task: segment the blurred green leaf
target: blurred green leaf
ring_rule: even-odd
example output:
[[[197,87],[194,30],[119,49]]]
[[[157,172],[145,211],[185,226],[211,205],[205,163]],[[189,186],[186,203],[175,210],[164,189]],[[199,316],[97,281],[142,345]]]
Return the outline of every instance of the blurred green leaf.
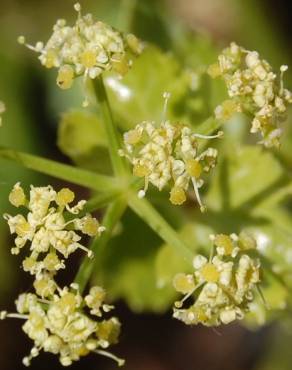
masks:
[[[163,94],[165,92],[172,94],[168,105],[167,118],[174,120],[195,125],[199,123],[211,113],[206,103],[207,97],[202,96],[201,91],[204,87],[205,81],[201,73],[184,70],[172,54],[168,53],[164,53],[154,46],[148,46],[140,57],[134,61],[132,69],[129,72],[122,80],[110,74],[106,79],[111,105],[117,117],[117,121],[125,131],[143,120],[155,120],[159,122],[162,118],[163,107],[164,103]]]
[[[111,240],[105,251],[101,265],[103,271],[97,271],[95,278],[102,282],[113,299],[124,299],[131,309],[136,312],[148,311],[153,312],[158,312],[165,311],[169,306],[173,293],[173,289],[158,287],[155,269],[155,260],[157,251],[161,244],[161,241],[153,231],[131,211],[127,211],[122,220],[121,228],[117,236]]]
[[[79,166],[91,170],[99,171],[105,173],[110,173],[110,162],[106,147],[107,143],[104,131],[96,115],[96,114],[83,110],[75,110],[64,113],[58,127],[58,145],[62,152],[70,158]]]

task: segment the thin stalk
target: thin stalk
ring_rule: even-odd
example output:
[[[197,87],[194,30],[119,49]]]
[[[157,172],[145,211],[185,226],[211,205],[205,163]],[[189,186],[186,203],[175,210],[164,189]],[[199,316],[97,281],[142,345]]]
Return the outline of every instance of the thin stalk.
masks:
[[[81,169],[37,156],[14,150],[0,147],[0,158],[12,161],[32,170],[76,184],[98,191],[104,192],[111,190],[118,189],[118,184],[116,180],[111,177],[97,174],[93,172]]]
[[[129,199],[129,205],[131,209],[153,229],[157,234],[179,254],[187,261],[191,264],[193,260],[194,256],[193,254],[186,244],[185,244],[177,233],[147,200],[138,198],[136,194],[132,194]]]
[[[120,139],[117,128],[114,122],[113,117],[108,98],[106,90],[104,84],[102,76],[98,77],[100,78],[95,79],[93,83],[94,89],[98,103],[99,103],[103,120],[102,120],[107,137],[108,141],[108,148],[114,172],[117,176],[125,175],[126,171],[125,163],[123,159],[118,152],[121,147],[120,143]]]
[[[101,235],[100,237],[95,238],[91,246],[91,250],[94,254],[94,259],[90,259],[85,257],[78,271],[74,281],[79,285],[80,292],[83,292],[90,278],[92,273],[99,263],[99,261],[108,242],[116,225],[121,218],[127,207],[125,199],[118,199],[111,203],[108,207],[104,216],[102,224],[106,229]]]

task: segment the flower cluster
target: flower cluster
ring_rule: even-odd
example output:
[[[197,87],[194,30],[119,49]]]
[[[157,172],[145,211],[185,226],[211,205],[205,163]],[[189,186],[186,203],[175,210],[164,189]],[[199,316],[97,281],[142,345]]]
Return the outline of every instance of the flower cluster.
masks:
[[[4,217],[7,221],[12,234],[16,234],[15,245],[11,250],[12,254],[17,254],[28,244],[31,254],[23,260],[23,269],[37,276],[45,272],[54,273],[59,270],[65,268],[64,260],[78,248],[86,251],[89,257],[93,257],[92,252],[80,244],[81,236],[76,232],[79,231],[89,236],[95,236],[101,233],[104,229],[95,218],[88,214],[80,218],[76,217],[85,205],[86,201],[82,200],[74,206],[70,207],[70,205],[73,201],[75,196],[71,190],[64,188],[57,192],[50,186],[44,187],[37,187],[31,186],[29,199],[28,200],[22,188],[18,182],[14,187],[9,196],[10,203],[16,207],[24,206],[27,210],[27,216],[20,214],[13,216],[5,213]],[[67,211],[67,216],[64,211]]]
[[[33,357],[38,356],[41,350],[58,355],[60,362],[63,366],[68,366],[89,353],[93,352],[107,356],[117,361],[120,366],[124,364],[124,360],[118,358],[104,349],[117,342],[120,330],[120,323],[116,317],[112,317],[108,320],[101,317],[111,310],[112,306],[104,304],[105,294],[103,289],[96,286],[91,288],[89,294],[83,298],[78,291],[78,285],[72,283],[70,288],[65,287],[61,290],[54,281],[54,289],[46,296],[46,300],[37,290],[37,294],[29,293],[21,294],[16,301],[16,305],[17,313],[8,313],[5,311],[0,312],[0,320],[9,317],[23,319],[25,322],[22,327],[24,332],[34,341],[34,345],[30,352],[30,355],[23,359],[23,364],[28,367]],[[52,288],[48,286],[49,291]]]
[[[210,66],[208,71],[212,78],[221,77],[227,86],[228,94],[230,98],[216,108],[215,114],[218,119],[225,120],[229,119],[235,112],[242,112],[252,116],[252,120],[251,133],[261,132],[262,137],[261,143],[268,147],[279,146],[279,141],[282,131],[280,124],[284,119],[288,104],[292,103],[292,93],[283,87],[283,73],[289,68],[283,64],[280,68],[280,75],[275,74],[267,61],[260,59],[259,54],[255,51],[248,51],[234,43],[231,43],[230,47],[226,48],[218,58],[218,62]]]
[[[140,190],[138,195],[143,198],[150,182],[161,191],[166,185],[171,185],[170,200],[174,205],[180,205],[186,201],[186,192],[191,181],[196,197],[202,211],[206,210],[200,199],[199,189],[204,183],[202,176],[204,172],[207,173],[216,165],[217,155],[217,150],[213,148],[208,148],[200,153],[199,146],[199,139],[204,139],[215,138],[221,136],[221,132],[213,136],[205,136],[193,133],[190,127],[177,124],[173,124],[168,121],[163,121],[158,125],[154,122],[150,122],[146,121],[139,124],[133,129],[124,134],[125,149],[120,152],[120,154],[126,156],[133,166],[133,173],[134,175],[145,179],[145,183],[144,190]]]
[[[2,117],[1,116],[5,111],[5,105],[1,100],[0,103],[0,127],[2,123]]]
[[[31,253],[23,262],[23,268],[35,277],[33,285],[35,293],[21,293],[16,302],[17,313],[0,312],[0,320],[7,317],[24,319],[23,331],[35,342],[29,356],[23,359],[24,366],[29,366],[32,358],[38,356],[41,350],[59,355],[60,363],[64,366],[68,366],[90,352],[94,352],[112,358],[121,365],[125,362],[104,349],[117,342],[120,329],[120,324],[117,318],[103,319],[104,314],[110,311],[113,307],[104,303],[106,292],[100,287],[96,286],[91,288],[88,295],[83,298],[79,292],[79,284],[73,283],[68,287],[60,288],[55,280],[55,276],[59,269],[65,268],[64,260],[78,248],[85,250],[90,258],[93,253],[78,242],[82,239],[76,231],[80,231],[91,237],[99,234],[105,229],[89,213],[80,218],[76,217],[84,207],[86,201],[80,201],[74,206],[70,206],[75,196],[71,190],[64,188],[57,192],[50,186],[44,187],[31,187],[29,200],[18,182],[14,187],[9,196],[10,203],[16,207],[26,207],[28,211],[26,218],[21,213],[15,216],[5,215],[11,232],[16,234],[15,245],[12,249],[12,254],[18,254],[25,245],[29,243]]]
[[[237,319],[242,319],[246,313],[250,310],[249,304],[253,301],[254,296],[253,291],[258,285],[260,281],[260,263],[258,259],[253,257],[251,252],[257,248],[255,240],[249,235],[244,232],[238,235],[232,234],[230,236],[222,234],[214,235],[210,237],[214,245],[214,250],[209,260],[202,255],[198,255],[194,258],[193,265],[195,270],[193,274],[188,274],[180,273],[176,275],[173,282],[176,290],[186,296],[180,301],[176,302],[173,316],[189,325],[201,323],[206,326],[217,326],[223,324],[227,324]],[[195,302],[187,308],[182,308],[185,301],[192,296]]]
[[[121,75],[126,74],[132,63],[132,56],[142,53],[142,43],[132,34],[123,35],[112,27],[100,21],[95,22],[91,13],[81,17],[81,6],[77,3],[74,7],[78,14],[76,22],[73,26],[69,26],[64,19],[59,19],[53,27],[53,34],[45,45],[40,41],[33,45],[26,44],[27,47],[40,54],[39,58],[42,64],[47,68],[58,68],[58,72],[57,83],[60,88],[67,89],[72,86],[74,78],[83,75],[86,81],[87,78],[94,79],[100,75],[104,70],[112,70]],[[25,38],[21,35],[18,41],[22,44],[26,43]]]

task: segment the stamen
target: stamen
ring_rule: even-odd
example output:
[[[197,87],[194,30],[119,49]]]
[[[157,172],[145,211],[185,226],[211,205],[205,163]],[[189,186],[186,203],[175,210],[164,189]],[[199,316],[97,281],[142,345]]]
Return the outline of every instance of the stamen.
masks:
[[[74,5],[74,9],[78,14],[78,19],[81,18],[81,4],[79,3],[75,3]]]
[[[283,79],[284,73],[288,70],[288,66],[286,65],[282,65],[280,68],[280,94],[281,96],[284,90],[284,84]]]
[[[199,204],[200,208],[200,209],[202,213],[206,211],[206,206],[205,206],[202,204],[198,188],[197,182],[195,178],[193,177],[191,178],[193,185],[193,187],[195,192],[196,198]]]
[[[86,252],[89,258],[93,258],[94,257],[94,253],[90,250],[82,245],[77,243],[78,244],[78,248]]]
[[[218,133],[214,135],[210,135],[194,134],[193,136],[198,138],[207,139],[219,138],[223,136],[224,132],[223,134],[223,131],[218,131]]]
[[[181,301],[179,301],[175,302],[175,306],[178,308],[181,308],[182,307],[184,302],[199,288],[205,283],[201,283],[197,285],[196,285],[192,291],[188,293],[183,297]]]
[[[120,358],[119,358],[111,353],[107,351],[103,350],[94,350],[96,351],[92,351],[94,352],[101,355],[105,356],[112,359],[117,362],[118,366],[123,366],[125,362],[125,360]]]
[[[139,190],[138,193],[138,198],[142,199],[143,198],[144,198],[148,189],[149,183],[149,181],[148,176],[145,176],[145,178],[144,189]]]
[[[13,318],[22,319],[26,320],[30,318],[29,317],[28,315],[25,315],[17,313],[7,313],[7,311],[1,311],[0,314],[0,320],[3,320],[7,318]]]
[[[164,103],[162,115],[162,122],[165,122],[166,120],[168,106],[168,102],[170,98],[171,94],[169,92],[165,92],[163,93]]]

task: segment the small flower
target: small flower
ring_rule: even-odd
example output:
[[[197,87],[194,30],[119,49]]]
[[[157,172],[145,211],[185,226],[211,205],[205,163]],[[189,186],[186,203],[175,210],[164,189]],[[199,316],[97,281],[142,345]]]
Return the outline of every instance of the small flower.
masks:
[[[250,304],[253,300],[253,292],[255,288],[260,282],[260,263],[258,259],[250,256],[246,253],[251,250],[256,249],[256,242],[251,236],[245,233],[240,233],[238,237],[236,234],[227,235],[221,234],[209,236],[213,243],[215,255],[211,254],[209,260],[205,257],[201,255],[197,255],[194,259],[193,264],[195,270],[193,274],[178,273],[173,280],[174,288],[185,296],[181,301],[175,302],[174,317],[188,324],[196,324],[200,323],[207,326],[217,326],[221,324],[227,324],[237,319],[242,319],[249,308]],[[191,297],[194,297],[194,303],[187,308],[182,308],[185,301]]]
[[[5,105],[1,100],[0,103],[0,127],[2,124],[2,118],[1,116],[5,111],[6,110]]]
[[[206,136],[194,133],[190,127],[179,124],[175,124],[163,119],[160,124],[153,122],[146,121],[139,124],[133,129],[124,134],[124,141],[125,149],[120,151],[120,155],[124,156],[133,164],[133,174],[138,177],[144,178],[145,182],[144,189],[139,191],[138,196],[143,198],[148,188],[148,184],[151,183],[161,191],[161,190],[170,185],[170,202],[176,205],[182,205],[186,200],[186,192],[188,191],[190,182],[194,190],[196,198],[200,206],[201,211],[205,211],[205,207],[201,202],[199,190],[204,184],[203,173],[209,173],[211,169],[215,167],[217,159],[217,150],[213,148],[208,148],[200,153],[199,140],[216,138],[222,136],[222,131],[213,136]],[[164,116],[168,97],[168,95],[164,95],[165,99]]]
[[[14,216],[6,214],[3,216],[7,220],[11,234],[16,234],[15,245],[11,250],[12,254],[18,254],[22,248],[29,244],[30,248],[31,254],[24,259],[23,264],[24,270],[29,272],[34,275],[38,276],[45,272],[53,273],[61,269],[65,268],[64,260],[78,248],[86,251],[89,257],[92,257],[92,252],[85,247],[80,243],[81,237],[76,231],[80,231],[84,234],[91,236],[99,235],[104,229],[95,218],[88,214],[81,218],[75,217],[83,208],[86,202],[83,200],[72,206],[75,196],[71,190],[64,188],[57,192],[50,186],[44,187],[37,187],[31,186],[29,199],[26,198],[24,191],[18,182],[12,190],[9,196],[10,203],[16,207],[24,206],[27,210],[26,217],[21,214]],[[65,218],[65,211],[74,216],[67,220]]]
[[[47,68],[58,68],[57,85],[62,89],[69,89],[72,85],[75,78],[82,75],[84,76],[84,80],[96,78],[107,70],[112,70],[116,72],[120,75],[125,75],[132,64],[132,56],[139,55],[142,51],[143,47],[141,42],[132,34],[124,35],[110,26],[102,22],[94,20],[91,14],[81,16],[81,7],[77,2],[73,8],[78,12],[78,17],[74,26],[69,26],[64,19],[59,19],[53,27],[53,34],[45,45],[41,42],[37,42],[35,46],[26,44],[28,48],[40,54],[39,58],[41,63]],[[26,42],[24,37],[20,36],[18,40],[22,45]],[[89,104],[86,99],[85,105]]]
[[[279,146],[279,140],[282,133],[281,122],[285,119],[287,106],[292,103],[292,93],[283,86],[283,74],[289,68],[284,65],[280,66],[280,75],[275,74],[267,61],[260,59],[259,54],[255,51],[248,51],[232,42],[229,47],[224,50],[218,58],[218,62],[209,67],[208,72],[212,78],[221,77],[225,82],[230,99],[225,101],[215,109],[215,118],[225,121],[229,119],[235,112],[242,112],[253,117],[252,122],[251,133],[255,133],[260,132],[262,137],[261,143],[267,147]]]
[[[118,358],[111,353],[103,350],[113,344],[117,343],[120,331],[120,321],[115,317],[98,321],[96,317],[102,317],[108,310],[108,305],[104,303],[105,293],[101,287],[92,287],[90,293],[85,300],[79,293],[77,284],[72,284],[70,289],[69,287],[59,288],[55,282],[48,276],[44,275],[37,283],[36,294],[30,293],[21,294],[18,298],[16,302],[17,313],[8,313],[5,311],[0,312],[0,319],[4,319],[7,317],[23,319],[25,322],[22,328],[29,338],[34,341],[34,345],[29,355],[23,359],[23,363],[26,367],[30,365],[32,358],[38,356],[41,350],[58,355],[60,363],[64,366],[68,366],[91,352],[104,355],[117,361],[120,366],[124,364],[124,360]],[[94,306],[96,309],[98,303],[99,307],[97,311],[93,310],[90,311],[91,315],[86,314],[86,310],[90,310]],[[103,294],[97,296],[96,292],[103,292]],[[89,300],[88,296],[93,297],[93,300]]]

